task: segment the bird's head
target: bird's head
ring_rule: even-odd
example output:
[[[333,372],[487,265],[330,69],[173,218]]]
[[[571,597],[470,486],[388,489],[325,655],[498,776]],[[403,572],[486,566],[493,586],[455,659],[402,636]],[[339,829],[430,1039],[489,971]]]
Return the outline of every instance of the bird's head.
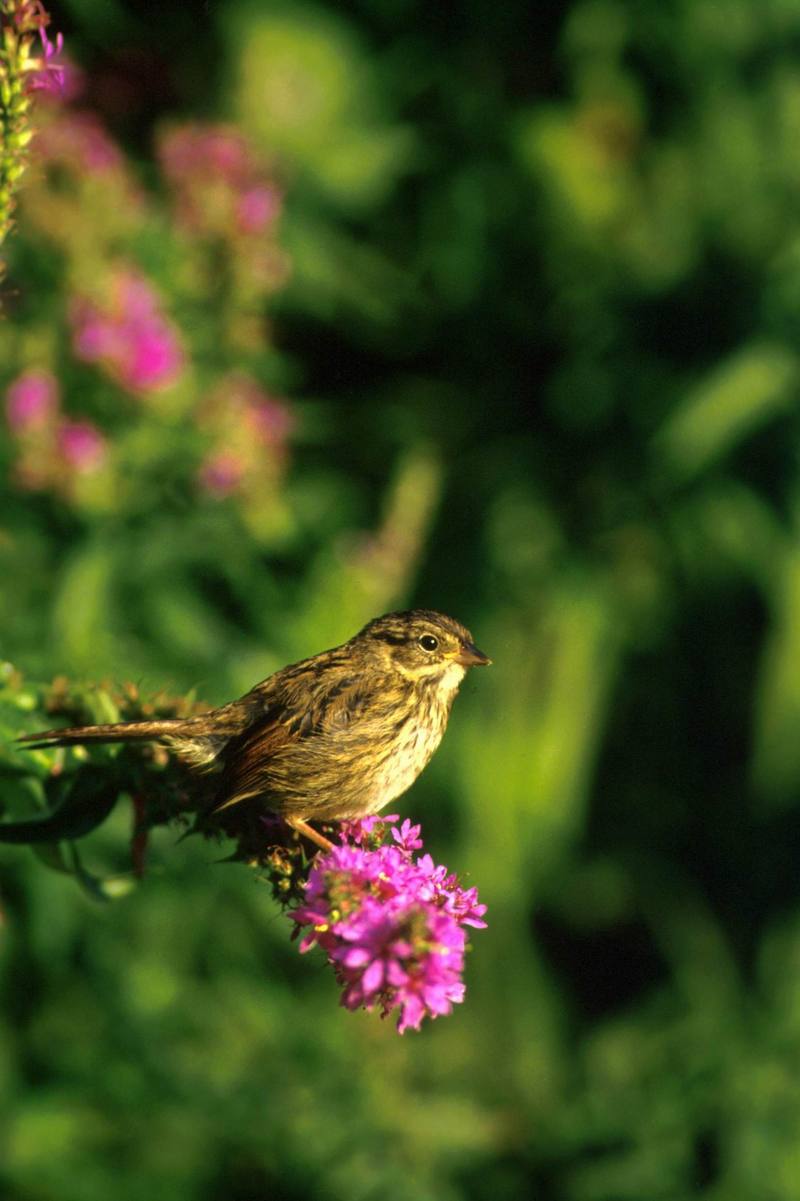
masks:
[[[434,681],[451,682],[456,688],[468,667],[490,664],[491,660],[476,647],[469,631],[454,619],[435,611],[419,609],[388,614],[370,621],[353,641],[361,643],[371,656],[379,656],[387,668],[395,670],[408,679],[422,682],[427,679]]]

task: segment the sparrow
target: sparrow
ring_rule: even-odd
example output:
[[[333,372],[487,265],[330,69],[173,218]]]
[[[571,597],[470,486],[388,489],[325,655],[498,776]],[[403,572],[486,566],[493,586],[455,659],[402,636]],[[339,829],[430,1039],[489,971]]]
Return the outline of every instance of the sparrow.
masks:
[[[457,690],[469,668],[492,662],[475,644],[470,632],[455,619],[433,610],[415,609],[376,617],[346,643],[278,670],[241,697],[197,717],[144,720],[56,729],[24,736],[19,742],[51,747],[93,743],[152,741],[162,743],[192,769],[215,774],[208,818],[250,801],[283,819],[287,825],[326,851],[333,845],[309,823],[351,820],[377,813],[411,786],[442,741]]]

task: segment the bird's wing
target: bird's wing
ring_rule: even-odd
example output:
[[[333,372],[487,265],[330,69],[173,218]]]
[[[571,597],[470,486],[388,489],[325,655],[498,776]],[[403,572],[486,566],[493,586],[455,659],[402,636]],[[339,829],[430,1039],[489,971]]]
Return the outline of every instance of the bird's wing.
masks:
[[[261,717],[255,717],[241,734],[229,740],[221,756],[223,769],[215,812],[264,792],[269,762],[279,750],[312,738],[323,729],[344,728],[357,718],[368,702],[363,677],[340,670],[326,670],[314,665],[302,664],[285,675],[280,673],[260,686]]]

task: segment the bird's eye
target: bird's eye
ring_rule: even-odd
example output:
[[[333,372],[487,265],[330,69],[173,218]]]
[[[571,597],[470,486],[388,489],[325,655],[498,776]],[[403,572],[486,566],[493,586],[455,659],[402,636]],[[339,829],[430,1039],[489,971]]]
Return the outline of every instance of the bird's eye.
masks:
[[[435,636],[428,634],[424,634],[418,639],[418,643],[422,649],[428,652],[433,652],[439,647],[439,641]]]

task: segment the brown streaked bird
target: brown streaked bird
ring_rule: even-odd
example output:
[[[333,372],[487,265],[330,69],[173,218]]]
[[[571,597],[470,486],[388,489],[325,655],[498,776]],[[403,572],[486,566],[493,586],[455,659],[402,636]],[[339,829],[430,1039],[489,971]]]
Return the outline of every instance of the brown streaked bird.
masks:
[[[489,664],[491,660],[476,647],[469,631],[456,620],[432,610],[416,609],[377,617],[346,643],[277,671],[239,699],[196,717],[149,720],[58,729],[24,736],[20,741],[53,747],[94,742],[159,741],[196,769],[217,772],[219,781],[209,815],[245,801],[258,801],[319,846],[329,849],[332,844],[309,824],[309,819],[325,822],[359,818],[376,813],[408,789],[427,764],[442,739],[458,687],[469,667]]]

